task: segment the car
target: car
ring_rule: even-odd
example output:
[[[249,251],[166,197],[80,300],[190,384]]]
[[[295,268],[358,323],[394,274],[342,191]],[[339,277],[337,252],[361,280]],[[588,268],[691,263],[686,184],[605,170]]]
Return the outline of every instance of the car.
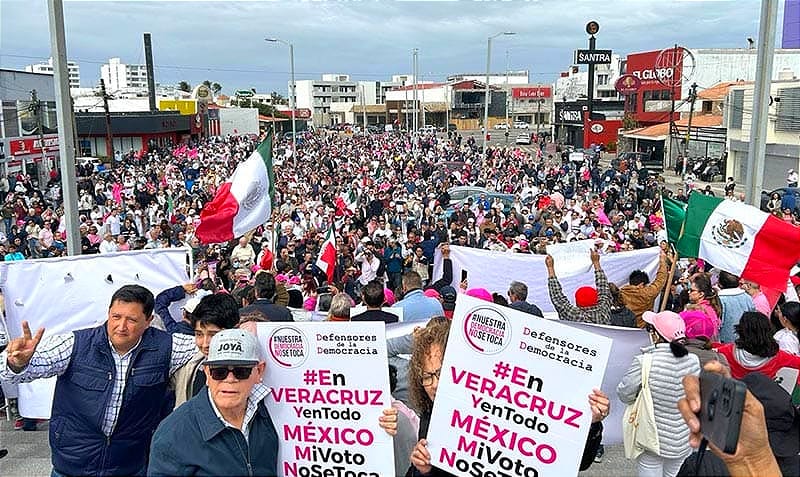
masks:
[[[504,123],[499,123],[494,125],[494,129],[497,130],[508,130],[509,128],[508,124]]]
[[[530,134],[526,133],[522,133],[517,136],[515,140],[515,144],[520,145],[530,145],[531,143],[531,139]]]
[[[426,125],[424,126],[419,128],[419,132],[423,134],[436,134],[437,130],[436,126],[430,125]]]
[[[447,191],[451,199],[450,204],[454,203],[459,202],[466,198],[470,196],[480,195],[482,193],[488,194],[490,192],[488,190],[482,187],[472,186],[457,186],[451,188]]]
[[[766,205],[774,193],[778,195],[782,202],[784,195],[790,193],[794,195],[795,201],[794,214],[800,214],[800,188],[794,187],[782,187],[769,192],[765,191],[761,191],[761,211],[770,212]]]
[[[490,204],[494,203],[496,198],[499,198],[503,206],[503,213],[507,215],[511,210],[514,204],[515,198],[514,194],[505,194],[494,192],[488,192],[484,193],[480,193],[469,196],[457,202],[451,202],[451,205],[445,209],[445,216],[449,219],[452,215],[454,213],[462,208],[465,203],[468,204],[470,199],[472,199],[473,203],[480,199],[482,194],[485,194],[486,199]]]
[[[617,160],[626,160],[634,162],[632,163],[640,162],[642,166],[651,171],[658,172],[663,172],[664,170],[663,160],[652,157],[651,153],[647,152],[623,152],[618,155]]]
[[[104,169],[104,165],[101,159],[94,157],[80,157],[75,159],[76,166],[81,166],[85,168],[87,164],[93,164],[93,172],[98,172]]]
[[[527,123],[523,121],[515,121],[513,125],[513,128],[516,129],[529,129],[530,125]]]

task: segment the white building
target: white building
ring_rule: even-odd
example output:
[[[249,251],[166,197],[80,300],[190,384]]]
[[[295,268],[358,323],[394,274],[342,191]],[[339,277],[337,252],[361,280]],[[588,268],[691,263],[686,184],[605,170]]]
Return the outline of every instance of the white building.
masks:
[[[339,115],[332,116],[331,112],[341,112],[346,103],[356,103],[359,98],[359,83],[350,80],[350,76],[345,74],[323,74],[321,80],[302,80],[296,81],[296,108],[309,108],[312,112],[312,122],[316,126],[330,125],[340,121],[334,121]]]
[[[619,96],[615,89],[615,82],[620,76],[623,62],[620,55],[613,54],[611,64],[595,64],[595,77],[593,99],[599,101],[618,100]],[[565,72],[561,73],[560,77],[556,80],[554,97],[562,101],[574,101],[588,97],[588,71],[581,71],[579,66],[572,66]]]
[[[147,90],[147,70],[145,65],[140,65],[122,64],[120,58],[110,58],[108,64],[101,65],[101,77],[104,81],[106,85],[106,89],[109,94],[113,94],[117,92],[129,90]]]
[[[521,70],[519,71],[511,71],[500,73],[490,73],[489,78],[489,84],[501,86],[507,83],[511,85],[520,85],[529,84],[529,70]],[[486,73],[464,73],[451,75],[447,77],[447,82],[450,83],[465,81],[475,81],[486,82]]]
[[[770,94],[774,102],[769,106],[764,177],[763,189],[768,190],[786,186],[785,180],[788,169],[800,170],[800,78],[784,70],[784,73],[771,83]],[[747,158],[751,138],[750,133],[752,119],[754,83],[731,86],[724,107],[724,124],[727,128],[727,139],[728,157],[726,165],[726,176],[733,176],[737,183],[744,183],[748,173]]]
[[[78,64],[73,61],[68,61],[67,64],[69,80],[69,88],[80,88],[80,69]],[[52,57],[46,62],[25,66],[25,71],[27,72],[53,75],[54,74]]]

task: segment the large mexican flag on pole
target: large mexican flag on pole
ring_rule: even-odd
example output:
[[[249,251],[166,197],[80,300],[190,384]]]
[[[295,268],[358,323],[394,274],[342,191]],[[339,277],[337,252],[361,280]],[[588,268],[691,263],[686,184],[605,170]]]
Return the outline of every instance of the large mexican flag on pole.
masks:
[[[785,289],[790,270],[800,259],[800,228],[788,223],[749,205],[692,192],[689,199],[683,233],[678,241],[677,250],[681,256],[701,258],[715,266],[765,287],[781,290]]]

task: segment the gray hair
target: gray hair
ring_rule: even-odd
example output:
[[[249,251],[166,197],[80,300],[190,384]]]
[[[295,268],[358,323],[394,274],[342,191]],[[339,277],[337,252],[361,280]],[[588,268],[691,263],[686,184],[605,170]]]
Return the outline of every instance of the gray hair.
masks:
[[[517,300],[524,301],[527,299],[528,289],[527,285],[521,282],[517,281],[512,281],[509,286],[508,294],[510,295],[513,294]]]
[[[351,302],[349,296],[345,293],[340,293],[332,297],[329,313],[329,317],[346,318],[350,317]]]

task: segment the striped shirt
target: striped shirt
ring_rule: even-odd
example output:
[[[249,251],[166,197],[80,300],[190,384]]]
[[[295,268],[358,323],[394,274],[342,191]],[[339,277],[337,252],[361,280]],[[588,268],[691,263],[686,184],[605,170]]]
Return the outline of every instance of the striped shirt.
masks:
[[[7,352],[0,353],[0,380],[11,383],[31,382],[37,379],[62,375],[67,369],[71,360],[75,339],[74,333],[60,334],[44,337],[37,347],[27,367],[19,373],[14,373],[7,365]],[[111,399],[105,413],[102,431],[107,436],[111,435],[119,415],[133,351],[139,346],[141,339],[133,348],[123,355],[116,352],[109,340],[109,344],[115,364],[116,373]],[[170,364],[170,375],[189,361],[197,351],[195,341],[193,336],[179,334],[173,334]]]

